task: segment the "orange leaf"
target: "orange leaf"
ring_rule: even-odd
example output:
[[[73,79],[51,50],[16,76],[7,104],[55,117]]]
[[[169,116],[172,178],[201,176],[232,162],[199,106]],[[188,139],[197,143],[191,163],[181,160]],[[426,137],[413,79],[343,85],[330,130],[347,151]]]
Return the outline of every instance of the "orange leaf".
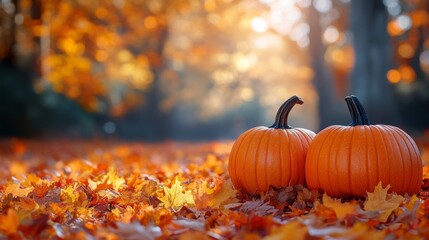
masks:
[[[349,202],[343,203],[342,204],[340,199],[334,199],[330,197],[325,193],[322,198],[323,204],[326,207],[333,209],[338,219],[341,221],[349,214],[355,214],[359,207],[356,203]]]
[[[1,231],[6,235],[8,235],[16,233],[18,229],[19,224],[20,224],[19,220],[18,215],[15,210],[10,208],[5,215],[0,215],[0,231]]]
[[[375,188],[373,193],[366,192],[368,196],[363,208],[367,211],[378,211],[379,213],[378,220],[382,222],[386,222],[391,213],[399,207],[401,203],[403,203],[405,199],[402,196],[394,194],[387,194],[390,185],[383,189],[381,182],[375,187]]]
[[[274,227],[270,235],[266,236],[263,240],[280,240],[287,239],[302,240],[306,239],[306,236],[308,231],[306,226],[299,222],[300,221],[294,220],[296,221],[289,222],[279,227]]]
[[[237,191],[233,188],[232,183],[230,180],[225,180],[227,181],[223,181],[219,188],[220,189],[216,191],[212,190],[210,191],[205,191],[205,192],[202,196],[198,198],[198,206],[200,207],[204,207],[208,206],[214,208],[219,208],[228,203],[232,203],[233,200],[236,196]]]
[[[34,187],[21,188],[20,185],[20,184],[13,183],[9,183],[4,191],[4,193],[5,195],[12,194],[13,197],[24,197],[34,190]]]

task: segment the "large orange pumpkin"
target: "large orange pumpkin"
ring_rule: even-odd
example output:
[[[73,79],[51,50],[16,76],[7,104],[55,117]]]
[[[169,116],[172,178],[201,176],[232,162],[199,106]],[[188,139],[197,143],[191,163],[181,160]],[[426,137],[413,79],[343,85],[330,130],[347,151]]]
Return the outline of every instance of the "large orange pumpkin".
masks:
[[[407,193],[411,194],[419,191],[422,179],[422,163],[418,149],[411,137],[399,128],[387,125],[371,125],[362,106],[357,97],[352,95],[345,98],[353,121],[349,126],[334,125],[326,128],[317,134],[310,146],[306,161],[306,180],[309,188],[325,191],[328,195],[337,197],[354,196],[365,196],[367,191],[373,191],[375,186],[381,181],[383,186],[391,185],[390,191],[400,194]]]
[[[305,159],[308,147],[315,135],[312,131],[301,128],[291,128],[288,124],[288,114],[295,104],[303,104],[302,100],[295,95],[283,103],[279,109],[276,116],[275,122],[272,126],[268,127],[261,126],[250,129],[239,136],[232,147],[229,159],[229,173],[233,184],[235,188],[247,193],[258,193],[267,191],[270,185],[277,186],[285,186],[301,184],[305,184]]]

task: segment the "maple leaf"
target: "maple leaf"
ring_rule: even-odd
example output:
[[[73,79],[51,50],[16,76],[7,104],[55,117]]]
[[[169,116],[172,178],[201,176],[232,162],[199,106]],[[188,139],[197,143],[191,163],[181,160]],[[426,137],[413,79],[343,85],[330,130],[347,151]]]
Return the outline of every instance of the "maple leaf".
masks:
[[[322,201],[324,206],[330,208],[334,210],[337,218],[341,221],[349,214],[355,214],[359,208],[359,206],[355,203],[349,202],[341,203],[341,199],[334,199],[330,197],[325,193],[323,194]]]
[[[268,202],[264,202],[264,200],[262,199],[257,199],[259,200],[249,201],[245,202],[240,208],[240,212],[241,211],[245,213],[253,213],[260,216],[265,216],[273,214],[279,211],[277,209],[269,204]]]
[[[28,187],[32,185],[37,185],[41,183],[42,183],[42,179],[36,175],[31,173],[32,174],[27,175],[25,180],[26,181],[22,182],[22,186],[27,187]]]
[[[107,177],[103,180],[97,181],[93,181],[90,179],[88,179],[88,187],[95,192],[96,192],[103,190],[110,189],[114,186],[110,183],[108,183],[109,178]]]
[[[287,239],[302,240],[306,239],[306,236],[308,231],[306,226],[299,222],[300,221],[294,220],[296,221],[289,222],[279,227],[274,227],[270,235],[267,236],[262,239],[265,240],[280,240]]]
[[[164,196],[158,198],[163,204],[164,202],[164,207],[169,208],[171,208],[176,211],[179,211],[183,206],[188,205],[193,205],[195,204],[194,199],[192,195],[190,190],[186,191],[184,191],[178,178],[176,177],[175,183],[169,188],[164,186],[163,188],[164,192]]]
[[[125,179],[123,177],[119,177],[113,169],[114,168],[110,168],[108,174],[107,172],[108,180],[107,184],[112,184],[114,189],[114,190],[119,191],[120,188],[124,187],[125,183]]]
[[[75,191],[76,185],[72,186],[73,185],[69,185],[67,188],[63,189],[61,189],[61,191],[60,195],[62,200],[65,201],[72,203],[76,202],[79,196],[78,192]]]
[[[33,195],[38,198],[42,198],[47,194],[50,189],[49,185],[45,184],[40,184],[35,186],[33,191]]]
[[[6,214],[4,215],[0,215],[0,231],[7,235],[13,234],[17,232],[19,224],[20,224],[19,219],[17,212],[13,209],[9,208],[11,209],[8,209]]]
[[[236,191],[233,187],[232,183],[230,180],[226,180],[221,183],[220,187],[215,190],[211,190],[205,191],[207,193],[202,194],[198,199],[198,203],[197,207],[204,207],[208,206],[214,208],[219,208],[223,206],[224,204],[228,203],[232,203],[234,198],[236,197]]]
[[[24,210],[30,212],[34,211],[38,209],[39,209],[39,205],[32,199],[27,197],[23,197],[18,200],[20,201],[16,203],[16,207],[18,207],[18,209]]]
[[[398,208],[400,204],[404,201],[404,197],[394,194],[387,194],[390,185],[388,185],[384,189],[380,181],[379,183],[375,188],[373,193],[367,192],[368,197],[366,202],[364,203],[364,207],[365,211],[379,211],[378,220],[382,222],[386,222],[391,213]]]
[[[34,190],[34,187],[21,188],[20,185],[20,184],[13,183],[9,183],[4,191],[4,193],[5,195],[12,194],[13,197],[25,197],[31,192]]]
[[[156,191],[158,187],[158,183],[154,180],[150,179],[146,179],[136,184],[135,189],[135,191],[143,193],[143,195],[147,197],[152,196],[155,191]]]

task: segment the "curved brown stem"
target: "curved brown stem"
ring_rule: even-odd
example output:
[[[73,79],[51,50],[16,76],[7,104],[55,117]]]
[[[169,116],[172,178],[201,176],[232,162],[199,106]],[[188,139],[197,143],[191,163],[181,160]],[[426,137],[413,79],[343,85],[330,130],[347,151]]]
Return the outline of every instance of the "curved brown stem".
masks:
[[[275,121],[273,125],[269,127],[271,128],[280,129],[289,129],[293,128],[288,125],[288,116],[291,110],[295,105],[296,104],[303,104],[303,102],[300,98],[296,96],[293,96],[290,98],[282,104],[277,112]]]

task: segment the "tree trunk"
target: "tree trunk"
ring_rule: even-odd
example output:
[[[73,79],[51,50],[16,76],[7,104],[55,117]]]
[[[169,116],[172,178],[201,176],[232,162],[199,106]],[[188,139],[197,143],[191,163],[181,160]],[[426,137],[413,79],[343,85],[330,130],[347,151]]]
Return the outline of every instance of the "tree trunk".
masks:
[[[309,47],[312,61],[311,63],[314,73],[313,83],[319,96],[319,128],[321,129],[334,124],[344,124],[348,121],[344,113],[347,112],[343,96],[340,97],[335,95],[333,79],[329,68],[325,63],[324,57],[326,49],[322,41],[322,26],[320,25],[321,19],[320,14],[313,6],[309,8],[308,18],[310,27],[310,34],[309,32],[310,42]],[[338,110],[344,107],[344,111]]]
[[[141,107],[144,109],[139,108],[141,116],[141,124],[146,124],[145,132],[141,134],[146,139],[152,141],[156,141],[165,140],[171,137],[170,127],[170,123],[168,119],[168,113],[164,112],[160,109],[160,104],[163,98],[162,88],[161,83],[161,79],[162,72],[165,66],[164,48],[167,43],[168,37],[168,27],[164,26],[160,31],[159,36],[157,44],[156,53],[159,58],[159,64],[152,64],[153,81],[152,85],[149,89],[145,99],[145,104]]]
[[[398,124],[400,123],[398,107],[394,100],[393,90],[386,78],[386,74],[390,64],[389,51],[391,48],[389,42],[389,37],[386,29],[388,18],[387,10],[382,0],[352,0],[351,4],[350,19],[351,26],[350,28],[353,34],[353,44],[355,52],[355,65],[350,78],[350,93],[358,96],[360,100],[365,107],[372,123]]]

